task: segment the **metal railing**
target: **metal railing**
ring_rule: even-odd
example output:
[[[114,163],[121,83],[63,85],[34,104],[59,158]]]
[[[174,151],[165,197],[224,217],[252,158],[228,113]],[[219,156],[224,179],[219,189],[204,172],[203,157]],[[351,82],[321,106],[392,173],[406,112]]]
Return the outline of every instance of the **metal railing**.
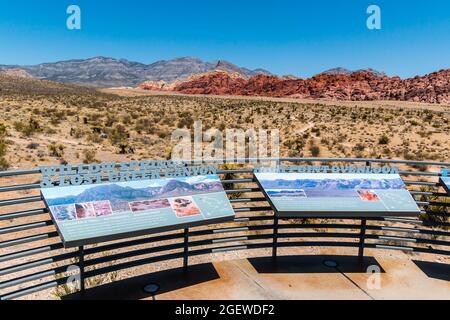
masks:
[[[275,254],[277,248],[309,246],[355,248],[360,254],[366,248],[403,250],[435,255],[449,255],[450,235],[448,218],[449,214],[450,199],[439,183],[439,169],[450,167],[450,163],[373,159],[339,158],[283,158],[279,159],[265,159],[265,161],[275,161],[279,164],[321,163],[334,164],[344,163],[393,164],[400,166],[400,174],[423,212],[418,218],[393,217],[345,218],[340,217],[283,220],[274,218],[273,212],[253,180],[251,165],[246,165],[236,169],[218,170],[227,178],[222,180],[236,214],[235,221],[164,233],[83,247],[83,255],[76,249],[64,249],[47,211],[39,195],[17,196],[23,193],[32,193],[40,188],[38,180],[39,169],[0,172],[0,221],[0,300],[13,299],[66,284],[70,276],[68,268],[74,265],[81,266],[85,280],[122,270],[158,262],[178,259],[186,264],[189,257],[236,250],[272,249]],[[15,177],[20,177],[20,183],[10,184]]]

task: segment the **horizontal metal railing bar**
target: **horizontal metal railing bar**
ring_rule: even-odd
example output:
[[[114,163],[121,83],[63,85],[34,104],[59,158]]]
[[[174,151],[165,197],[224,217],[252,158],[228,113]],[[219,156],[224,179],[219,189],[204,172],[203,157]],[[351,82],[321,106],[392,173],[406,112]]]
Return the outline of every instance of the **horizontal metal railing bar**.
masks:
[[[440,185],[436,182],[431,182],[417,181],[413,181],[403,180],[403,182],[407,185],[411,185],[426,186],[433,187],[437,187]]]
[[[27,203],[43,201],[42,200],[40,196],[34,196],[32,197],[28,197],[12,199],[5,200],[1,200],[0,203],[0,207]]]
[[[433,248],[429,248],[417,247],[412,249],[414,250],[413,251],[417,252],[433,254],[442,255],[446,255],[446,256],[450,255],[450,251],[446,250],[437,249]]]
[[[414,251],[414,248],[410,247],[398,246],[385,245],[375,244],[374,246],[375,248],[384,249],[394,250],[407,251]],[[368,243],[366,246],[370,247],[370,245]]]
[[[253,171],[253,169],[232,169],[228,170],[217,170],[217,174],[231,174],[248,173],[252,173]]]
[[[58,237],[58,233],[56,232],[48,232],[50,233],[45,233],[36,235],[19,238],[13,240],[9,240],[1,242],[0,243],[0,248],[4,248],[13,246],[21,244],[33,242],[52,238]]]
[[[239,241],[244,241],[249,240],[249,237],[247,236],[242,236],[240,237],[231,237],[215,239],[212,239],[212,243],[223,243]]]
[[[184,242],[178,242],[180,243],[169,244],[153,247],[140,249],[113,254],[111,255],[88,259],[85,260],[85,266],[87,267],[99,264],[122,259],[148,254],[171,250],[180,249],[184,247]]]
[[[52,221],[50,220],[46,220],[48,221],[44,221],[26,224],[18,225],[9,227],[1,228],[0,229],[0,235],[22,231],[28,230],[45,227],[48,226],[53,225]]]
[[[62,249],[64,244],[60,243],[56,243],[58,244],[55,244],[44,246],[18,251],[12,253],[1,255],[0,256],[0,262],[3,262],[21,258],[28,256],[29,256],[46,252],[49,252],[53,250]]]
[[[59,266],[55,268],[46,270],[40,271],[36,273],[22,276],[2,282],[0,284],[0,289],[4,289],[10,287],[19,285],[27,282],[32,281],[43,279],[51,276],[55,277],[60,274],[64,273],[68,271],[67,268],[73,265],[66,265],[64,266]]]
[[[222,184],[228,184],[245,183],[253,183],[254,181],[254,179],[252,178],[246,178],[248,179],[240,178],[242,179],[237,179],[221,180]]]
[[[378,164],[394,163],[398,164],[417,165],[426,165],[446,167],[450,167],[450,162],[423,161],[405,160],[387,159],[365,158],[315,158],[317,157],[303,158],[282,157],[278,158],[249,158],[235,159],[231,161],[222,160],[222,163],[257,163],[273,161],[284,162],[356,162],[360,162]],[[26,170],[22,170],[0,171],[0,177],[21,175],[34,174],[39,174],[40,172],[39,167],[34,169]],[[184,162],[194,164],[213,164],[219,162],[216,160],[199,160],[195,161],[187,160]],[[226,172],[230,172],[230,170],[223,170]],[[74,164],[73,168],[76,168]]]
[[[9,267],[1,269],[0,270],[0,275],[2,276],[8,274],[10,274],[16,272],[23,271],[37,267],[69,259],[75,258],[78,256],[78,252],[74,251],[76,252],[71,252],[60,254],[56,256],[43,258],[29,262],[27,262]]]
[[[439,240],[431,239],[420,238],[416,238],[417,243],[428,244],[432,244],[442,246],[450,246],[450,241]]]
[[[211,230],[213,234],[222,233],[237,232],[244,231],[248,231],[249,229],[249,227],[232,227],[228,228],[224,228]],[[195,235],[195,233],[192,234]]]
[[[429,205],[438,206],[450,207],[450,202],[443,202],[433,201],[429,201],[428,203]]]
[[[183,257],[183,252],[177,252],[159,256],[151,257],[146,258],[137,260],[130,261],[103,267],[101,268],[85,271],[85,277],[88,278],[102,274],[106,274],[107,273],[139,266],[147,264],[161,261],[165,261],[169,260]]]
[[[270,211],[273,209],[269,206],[265,206],[263,207],[259,206],[257,207],[250,207],[234,208],[235,213],[244,212],[264,211]]]
[[[212,249],[212,253],[216,253],[230,251],[243,250],[249,248],[245,245],[241,245],[239,246],[234,246],[226,248],[220,248]]]
[[[407,228],[397,227],[379,226],[370,226],[369,225],[370,229],[376,230],[391,231],[397,232],[416,233],[420,233],[420,231],[419,229]]]
[[[56,287],[59,285],[66,283],[69,277],[66,277],[58,279],[51,281],[41,284],[36,285],[20,290],[1,296],[0,295],[0,300],[9,300],[18,298],[27,295],[37,292],[45,290],[51,288]]]
[[[369,225],[365,227],[367,228],[365,229],[372,230],[380,230],[384,231],[403,232],[407,233],[424,234],[428,234],[432,235],[450,237],[450,232],[443,231],[437,230],[417,229],[411,228],[395,227],[385,226],[381,226]]]
[[[422,224],[423,222],[424,221],[419,220],[403,218],[398,218],[384,217],[382,219],[388,222],[396,222],[407,223]]]
[[[32,184],[25,184],[9,186],[0,186],[0,193],[3,192],[7,192],[25,190],[38,189],[41,187],[39,183],[34,183]]]
[[[388,236],[378,235],[377,238],[381,240],[391,240],[395,241],[410,242],[416,242],[417,240],[413,238],[406,238],[402,237]]]
[[[0,221],[9,220],[26,217],[30,216],[39,215],[47,213],[47,209],[45,208],[41,209],[39,209],[23,211],[5,214],[0,214]]]
[[[446,194],[444,193],[435,192],[421,191],[410,190],[411,195],[415,195],[438,196],[446,196]]]
[[[240,189],[226,190],[224,191],[228,194],[241,193],[257,192],[261,192],[262,191],[258,188],[238,188]]]
[[[437,177],[441,175],[439,173],[429,172],[424,172],[406,171],[399,171],[400,176],[401,175],[412,176],[428,176]]]
[[[40,169],[36,168],[37,169],[23,170],[16,170],[4,171],[0,171],[0,177],[6,177],[23,175],[38,174],[40,173]]]
[[[144,244],[176,239],[183,238],[185,233],[178,233],[168,234],[156,236],[143,238],[119,242],[111,244],[104,244],[96,247],[86,248],[84,250],[84,255],[88,255],[108,251],[117,249],[121,249],[127,247],[140,245]]]
[[[263,197],[254,197],[252,198],[244,198],[230,199],[230,203],[238,203],[255,202],[265,202],[268,200]]]

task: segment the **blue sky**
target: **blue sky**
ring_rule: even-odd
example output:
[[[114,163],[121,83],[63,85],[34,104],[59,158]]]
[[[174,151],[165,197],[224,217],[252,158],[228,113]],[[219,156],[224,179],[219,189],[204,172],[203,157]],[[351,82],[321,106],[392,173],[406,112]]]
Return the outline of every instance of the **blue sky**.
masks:
[[[147,63],[184,56],[194,56],[206,60],[224,59],[249,68],[264,68],[278,74],[293,74],[304,77],[313,75],[329,68],[340,66],[352,69],[371,67],[389,74],[404,77],[420,75],[450,67],[450,0],[415,1],[345,0],[338,1],[262,0],[225,0],[169,1],[137,0],[119,1],[89,0],[58,0],[22,1],[0,0],[0,64],[30,64],[103,55]],[[82,30],[71,30],[66,29],[66,8],[71,4],[80,5],[82,16]],[[382,30],[369,30],[366,26],[366,9],[371,4],[377,4],[381,9]]]

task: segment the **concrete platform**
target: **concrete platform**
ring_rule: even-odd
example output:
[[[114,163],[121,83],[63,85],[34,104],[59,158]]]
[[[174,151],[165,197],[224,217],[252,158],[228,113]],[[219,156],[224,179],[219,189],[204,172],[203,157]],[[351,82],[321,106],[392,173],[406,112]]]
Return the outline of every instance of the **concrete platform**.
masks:
[[[198,300],[218,299],[223,300],[235,299],[239,300],[256,299],[364,299],[450,299],[450,265],[441,263],[416,261],[406,258],[401,260],[397,257],[366,257],[360,262],[357,257],[337,255],[302,255],[300,256],[280,256],[275,261],[270,257],[243,259],[193,265],[186,272],[181,268],[163,271],[119,281],[88,290],[83,298],[78,293],[65,298],[68,299],[117,299]],[[143,292],[143,287],[151,282],[159,285],[159,291],[154,295]],[[338,266],[327,266],[323,261],[334,261]],[[376,275],[367,271],[369,267],[380,272]]]

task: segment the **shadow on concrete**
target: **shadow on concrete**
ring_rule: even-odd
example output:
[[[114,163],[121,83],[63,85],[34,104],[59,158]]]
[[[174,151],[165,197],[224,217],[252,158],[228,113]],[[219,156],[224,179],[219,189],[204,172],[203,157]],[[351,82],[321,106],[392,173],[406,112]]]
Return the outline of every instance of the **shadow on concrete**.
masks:
[[[278,256],[275,261],[272,257],[260,257],[248,259],[258,273],[366,273],[369,266],[377,266],[383,274],[384,270],[374,257],[365,257],[361,260],[356,256],[326,255],[301,255],[299,256]],[[326,265],[326,261],[336,262],[337,266],[335,267]]]
[[[417,267],[419,267],[423,273],[424,272],[429,278],[439,279],[440,280],[450,281],[450,265],[448,264],[432,262],[424,261],[413,260]]]
[[[171,269],[126,279],[107,284],[89,289],[88,288],[83,296],[79,292],[63,297],[62,300],[122,300],[151,299],[153,295],[145,292],[143,288],[150,283],[154,283],[159,286],[159,290],[156,294],[156,299],[158,294],[164,293],[206,282],[220,278],[212,263],[206,263],[197,265],[189,266],[187,272],[182,268]]]

